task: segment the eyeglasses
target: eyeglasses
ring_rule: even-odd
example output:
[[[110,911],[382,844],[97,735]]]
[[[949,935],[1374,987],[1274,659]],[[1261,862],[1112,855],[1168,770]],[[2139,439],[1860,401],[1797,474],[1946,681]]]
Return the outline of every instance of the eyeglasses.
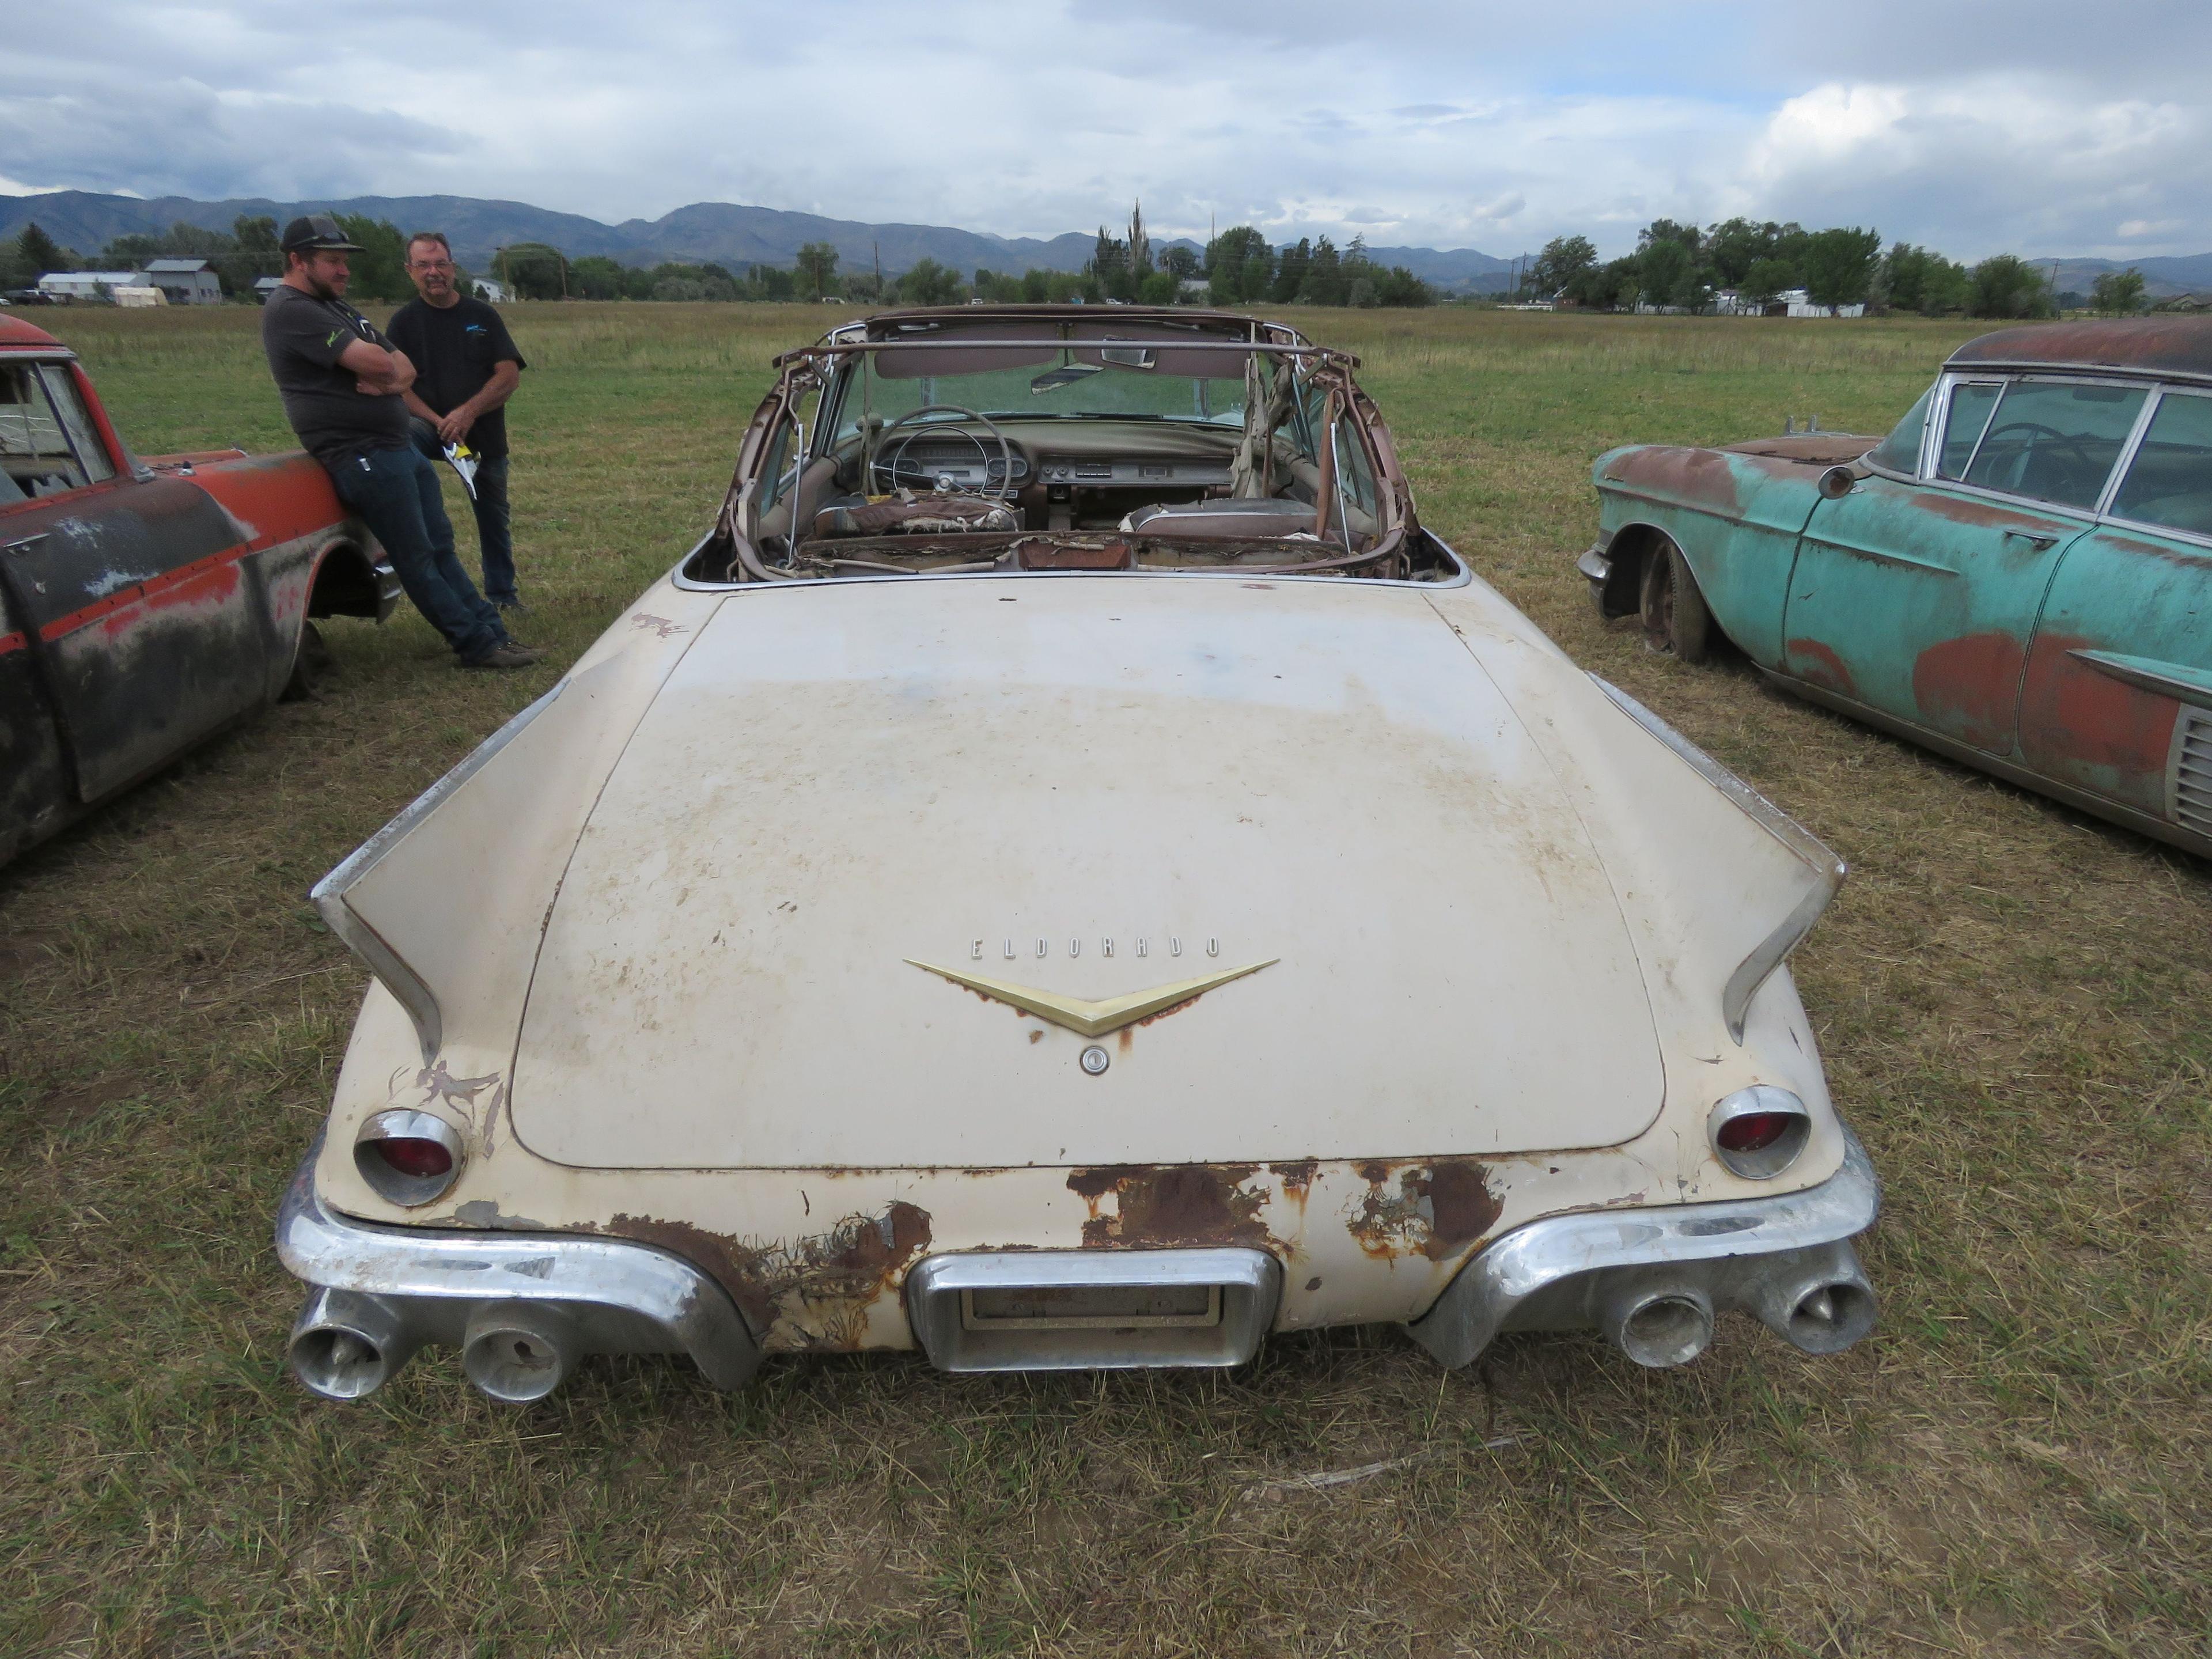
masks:
[[[455,268],[450,261],[436,260],[411,262],[410,269],[425,272],[452,272]]]

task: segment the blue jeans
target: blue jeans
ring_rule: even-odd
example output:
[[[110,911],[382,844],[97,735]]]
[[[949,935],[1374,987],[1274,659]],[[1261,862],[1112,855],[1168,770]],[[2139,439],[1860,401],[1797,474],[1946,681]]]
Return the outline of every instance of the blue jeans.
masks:
[[[479,661],[507,639],[497,610],[479,594],[455,556],[453,537],[434,469],[415,448],[409,447],[373,451],[328,468],[339,499],[362,518],[383,546],[409,598],[465,662]]]
[[[509,457],[478,458],[474,481],[473,514],[478,532],[484,596],[495,605],[518,603],[519,595],[513,556],[508,489]],[[410,422],[416,448],[435,466],[443,464],[443,448],[432,427],[418,418]]]

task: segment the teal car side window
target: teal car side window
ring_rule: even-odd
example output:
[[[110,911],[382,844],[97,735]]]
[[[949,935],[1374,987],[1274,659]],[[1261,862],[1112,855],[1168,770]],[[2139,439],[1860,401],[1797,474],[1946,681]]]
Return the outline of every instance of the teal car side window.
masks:
[[[1932,387],[1921,397],[1887,438],[1865,458],[1870,464],[1907,477],[1917,476],[1919,469],[1919,454],[1929,410],[1936,389]]]
[[[1953,390],[1937,471],[1940,478],[1961,480],[1985,431],[2003,386],[2000,381],[1975,381],[1958,384]]]
[[[2100,498],[2147,397],[2147,388],[2070,381],[2022,380],[2008,386],[1963,478],[1966,483],[2027,499],[2078,508],[2093,508]]]
[[[2212,535],[2212,395],[2165,392],[2110,510],[2115,517],[2198,535]]]

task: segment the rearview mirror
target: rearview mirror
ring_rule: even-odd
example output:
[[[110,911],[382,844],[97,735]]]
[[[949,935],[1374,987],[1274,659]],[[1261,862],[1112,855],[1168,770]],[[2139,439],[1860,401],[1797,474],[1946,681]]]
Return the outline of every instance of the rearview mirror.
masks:
[[[1034,377],[1030,383],[1032,394],[1041,394],[1074,382],[1089,375],[1103,372],[1099,365],[1071,363],[1047,370]]]

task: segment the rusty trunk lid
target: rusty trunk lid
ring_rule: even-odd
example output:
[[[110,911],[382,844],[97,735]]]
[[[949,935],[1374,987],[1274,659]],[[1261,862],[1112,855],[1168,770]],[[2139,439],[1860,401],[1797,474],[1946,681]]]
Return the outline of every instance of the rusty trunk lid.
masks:
[[[512,1123],[524,1144],[563,1164],[625,1168],[1100,1166],[1309,1158],[1426,1157],[1618,1145],[1653,1120],[1663,1090],[1648,998],[1607,872],[1516,712],[1416,587],[1382,584],[1058,577],[812,585],[733,596],[669,679],[607,781],[548,913],[513,1077]],[[1093,1008],[1084,1030],[1053,1000],[1106,1004],[1265,963],[1129,1023]]]

